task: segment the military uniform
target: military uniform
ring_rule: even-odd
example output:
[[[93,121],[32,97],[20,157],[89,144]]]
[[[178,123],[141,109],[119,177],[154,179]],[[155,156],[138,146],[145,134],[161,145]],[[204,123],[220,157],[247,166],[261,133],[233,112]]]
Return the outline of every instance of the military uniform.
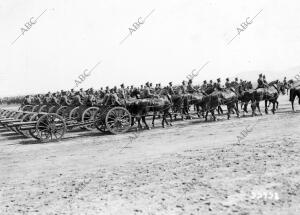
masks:
[[[198,91],[191,85],[193,84],[188,84],[187,87],[187,92],[189,93],[193,93]]]
[[[264,88],[264,83],[262,79],[260,77],[257,81],[258,85],[257,88]]]
[[[66,95],[63,95],[60,100],[60,105],[65,106],[69,106],[71,103]]]
[[[226,81],[225,86],[227,89],[231,88],[231,85],[229,81]]]
[[[148,86],[144,86],[146,87],[143,89],[143,98],[152,98],[153,96],[154,95],[150,92],[150,88]]]

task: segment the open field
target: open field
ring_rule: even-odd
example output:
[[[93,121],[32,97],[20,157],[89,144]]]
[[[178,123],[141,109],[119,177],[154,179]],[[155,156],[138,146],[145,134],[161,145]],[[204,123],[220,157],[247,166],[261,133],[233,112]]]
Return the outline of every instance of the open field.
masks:
[[[279,110],[275,115],[271,114],[254,117],[244,117],[227,120],[225,116],[218,116],[218,121],[205,123],[203,119],[180,121],[175,122],[172,127],[161,128],[157,120],[157,127],[148,131],[130,132],[118,136],[112,135],[104,135],[98,132],[80,132],[76,130],[69,132],[62,141],[44,144],[39,143],[0,129],[0,214],[133,214],[294,214],[300,214],[300,106],[295,102],[297,112],[293,114],[287,95],[279,98]],[[237,138],[246,127],[252,129],[239,143]]]

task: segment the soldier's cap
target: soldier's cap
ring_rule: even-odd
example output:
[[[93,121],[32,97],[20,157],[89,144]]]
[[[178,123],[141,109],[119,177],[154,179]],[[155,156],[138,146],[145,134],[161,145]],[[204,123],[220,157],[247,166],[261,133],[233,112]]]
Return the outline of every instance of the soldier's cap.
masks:
[[[259,77],[262,77],[262,74],[259,74]]]
[[[235,80],[238,80],[238,77],[236,77]]]
[[[202,82],[207,83],[207,81],[205,80]]]
[[[106,89],[109,89],[109,86],[106,86]]]
[[[265,78],[265,75],[263,75],[263,78]]]
[[[123,83],[119,86],[124,86],[124,83]]]
[[[188,83],[192,83],[192,79],[189,79]]]
[[[114,92],[114,89],[110,89],[110,92]]]
[[[226,81],[229,81],[229,78],[226,78]]]
[[[187,82],[184,80],[181,82],[184,84]]]
[[[173,82],[169,82],[169,85],[173,84],[171,83]]]
[[[210,82],[213,82],[211,79]]]
[[[217,80],[219,83],[220,79],[220,78],[218,78]]]

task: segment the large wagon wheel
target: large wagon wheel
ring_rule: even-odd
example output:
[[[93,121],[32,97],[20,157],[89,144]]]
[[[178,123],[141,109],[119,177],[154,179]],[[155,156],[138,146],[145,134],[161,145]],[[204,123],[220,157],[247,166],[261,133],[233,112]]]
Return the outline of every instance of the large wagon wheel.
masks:
[[[32,105],[25,105],[22,109],[22,111],[32,111],[33,107]]]
[[[106,110],[104,110],[101,108],[95,113],[94,118],[94,125],[99,131],[103,132],[107,132],[107,130],[105,122],[105,117],[108,111]]]
[[[72,120],[76,120],[80,119],[79,112],[79,107],[76,107],[72,109],[69,114],[69,119]]]
[[[33,107],[32,105],[27,105],[23,106],[21,110],[25,112],[26,111],[32,111]]]
[[[57,110],[58,108],[59,107],[54,105],[52,106],[48,109],[48,113],[55,113]]]
[[[44,115],[38,119],[36,126],[37,136],[42,142],[55,141],[59,141],[64,135],[66,131],[66,124],[63,118],[57,114],[51,113],[49,114]]]
[[[38,112],[47,112],[47,105],[43,105],[39,108]]]
[[[125,108],[121,107],[115,107],[111,109],[110,109],[107,114],[105,120],[106,126],[109,131],[114,134],[120,134],[125,132],[129,130],[131,126],[131,115],[129,111]]]
[[[85,110],[84,111],[82,115],[82,122],[90,122],[94,120],[94,117],[96,113],[99,109],[98,107],[90,107]],[[95,128],[94,122],[93,124],[84,126],[87,130],[94,130]]]
[[[34,107],[33,105],[32,112],[39,112],[40,106],[39,105],[35,105]]]
[[[65,116],[66,113],[65,113],[68,108],[67,106],[62,106],[59,108],[58,109],[56,112],[56,114],[58,114],[60,116]]]
[[[31,129],[30,128],[29,133],[31,136],[32,137],[35,139],[40,140],[39,135],[38,137],[38,132],[36,128],[36,127]],[[30,121],[35,121],[37,122],[40,117],[40,114],[36,113],[37,114],[33,114],[30,118]]]

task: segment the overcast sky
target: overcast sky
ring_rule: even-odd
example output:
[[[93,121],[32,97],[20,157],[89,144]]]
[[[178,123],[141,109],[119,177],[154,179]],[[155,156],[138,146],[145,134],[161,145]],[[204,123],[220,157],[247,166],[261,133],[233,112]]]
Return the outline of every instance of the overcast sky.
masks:
[[[291,78],[290,70],[294,73],[300,72],[300,1],[294,0],[281,1],[277,0],[253,0],[249,1],[241,0],[153,0],[149,1],[141,0],[112,0],[108,1],[100,0],[25,0],[0,0],[0,23],[1,27],[0,42],[0,96],[45,92],[63,89],[69,89],[75,86],[75,80],[86,70],[91,70],[97,63],[101,62],[78,88],[83,88],[118,85],[122,83],[138,85],[148,81],[165,84],[169,82],[180,83],[193,69],[197,69],[209,61],[193,81],[202,83],[204,79],[212,79],[239,76],[245,78],[256,78],[258,72],[264,72],[268,79],[282,78],[286,75]],[[237,29],[246,19],[250,20],[258,14],[250,25],[243,31],[228,45],[229,41],[238,33]],[[32,27],[11,44],[22,33],[21,29],[33,16],[34,19],[41,15]],[[143,24],[130,35],[129,28],[133,28],[134,23],[143,19],[150,14]],[[120,45],[120,42],[128,35],[127,39]]]

